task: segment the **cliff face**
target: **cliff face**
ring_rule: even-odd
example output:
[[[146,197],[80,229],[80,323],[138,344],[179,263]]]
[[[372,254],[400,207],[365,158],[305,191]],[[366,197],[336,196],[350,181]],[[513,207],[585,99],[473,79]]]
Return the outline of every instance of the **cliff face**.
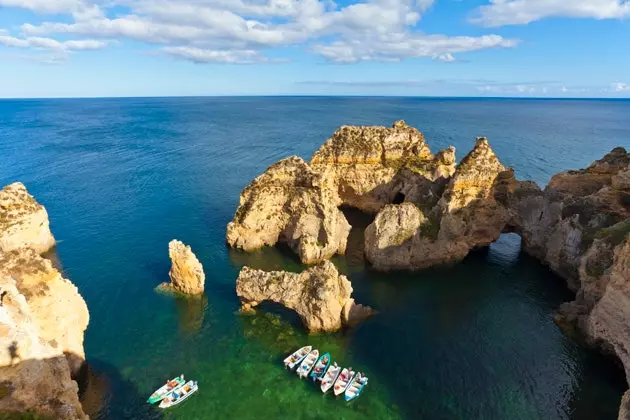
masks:
[[[439,200],[433,207],[424,206],[426,211],[420,210],[416,204],[409,202],[398,205],[390,205],[385,207],[366,230],[365,235],[366,256],[375,268],[383,270],[396,269],[420,269],[461,260],[475,247],[486,246],[497,239],[502,231],[508,216],[507,210],[496,201],[493,194],[494,183],[504,169],[485,138],[479,138],[473,150],[459,164]]]
[[[233,221],[227,225],[227,241],[230,246],[250,251],[279,242],[286,242],[299,256],[303,263],[311,264],[328,259],[336,253],[344,254],[350,227],[349,223],[337,206],[340,204],[334,194],[321,186],[321,177],[316,173],[300,158],[291,157],[274,164],[252,182],[241,194],[240,203]]]
[[[10,191],[11,200],[4,199],[3,215],[11,214],[11,222],[2,226],[8,227],[9,233],[0,233],[5,238],[10,238],[3,243],[12,245],[0,250],[0,346],[5,350],[0,353],[0,411],[31,411],[58,419],[86,419],[77,396],[78,387],[71,377],[79,371],[84,360],[83,335],[89,320],[88,310],[76,287],[53,267],[50,261],[39,256],[37,250],[48,249],[46,244],[54,244],[54,240],[50,234],[45,210],[29,195],[21,184],[14,184],[2,192]]]
[[[404,195],[408,200],[422,202],[427,200],[426,194],[437,180],[443,180],[453,175],[455,159],[454,148],[447,149],[434,156],[426,144],[422,133],[398,120],[391,128],[374,126],[361,127],[343,126],[328,139],[312,157],[310,165],[314,171],[321,174],[325,187],[338,195],[338,202],[372,213],[378,212],[382,207],[393,202],[398,194]]]
[[[243,267],[237,279],[236,290],[241,302],[243,310],[250,310],[264,301],[276,302],[296,311],[309,331],[314,332],[324,331],[328,332],[338,330],[344,325],[352,325],[373,313],[369,308],[357,305],[351,297],[352,291],[351,283],[344,275],[340,275],[334,265],[330,261],[326,261],[299,273],[291,273],[283,271],[275,271],[269,272]]]
[[[0,253],[24,247],[29,247],[40,253],[47,251],[55,245],[55,240],[50,230],[47,212],[27,191],[24,185],[20,183],[14,183],[3,188],[0,192]]]
[[[205,274],[202,266],[190,247],[177,240],[172,240],[169,244],[169,254],[172,264],[169,274],[171,281],[167,286],[174,291],[185,294],[194,295],[198,295],[204,293],[205,279]]]

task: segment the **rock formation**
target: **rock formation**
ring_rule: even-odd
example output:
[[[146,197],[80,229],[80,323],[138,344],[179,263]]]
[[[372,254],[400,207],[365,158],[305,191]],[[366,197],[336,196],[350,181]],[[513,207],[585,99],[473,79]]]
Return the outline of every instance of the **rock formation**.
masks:
[[[308,219],[312,225],[331,225],[329,219],[346,221],[342,215],[332,217],[338,206],[347,205],[377,215],[365,232],[365,253],[368,261],[378,270],[402,269],[414,270],[461,260],[474,248],[488,246],[503,232],[518,232],[522,238],[522,249],[537,258],[566,280],[569,287],[576,292],[576,300],[561,306],[557,319],[559,324],[577,326],[592,343],[618,356],[630,374],[630,333],[626,327],[630,320],[630,155],[624,148],[616,148],[586,169],[556,174],[544,190],[533,182],[516,180],[513,170],[503,166],[485,138],[478,138],[473,150],[455,167],[455,148],[448,148],[433,156],[419,131],[399,121],[391,127],[340,127],[314,155],[309,165],[296,157],[274,165],[243,192],[235,220],[228,227],[228,243],[247,250],[284,240],[308,263],[328,258],[335,252],[343,253],[348,230],[345,222],[344,228],[335,230],[335,244],[344,244],[312,258],[305,258],[298,244],[304,231],[294,234],[295,219]],[[298,185],[307,191],[317,190],[318,204],[330,210],[325,214],[285,204],[298,194],[294,191]],[[630,418],[630,395],[626,394],[619,418]],[[288,176],[274,168],[278,166],[294,168]],[[309,181],[300,184],[296,172],[303,174]],[[264,184],[274,185],[274,190],[263,191]]]
[[[84,360],[83,335],[89,321],[88,310],[76,287],[53,267],[50,261],[39,256],[38,252],[49,249],[54,243],[54,239],[50,233],[45,209],[30,196],[22,184],[14,184],[3,189],[0,195],[0,211],[2,247],[0,251],[0,347],[4,348],[0,355],[0,412],[19,412],[30,411],[57,419],[87,419],[78,400],[78,386],[71,378],[79,372]]]
[[[278,303],[297,312],[307,329],[312,332],[329,332],[338,330],[344,325],[353,325],[371,314],[371,309],[356,305],[351,297],[352,291],[351,283],[344,275],[340,275],[334,265],[328,260],[299,273],[291,273],[283,271],[273,271],[269,272],[244,267],[239,274],[236,284],[236,290],[241,302],[243,311],[250,310],[266,300]]]
[[[47,251],[55,245],[55,240],[50,230],[48,216],[44,207],[35,201],[22,183],[13,183],[0,190],[0,252],[5,252],[24,247],[29,247],[40,253]]]
[[[385,205],[393,202],[398,194],[412,201],[426,202],[425,195],[437,179],[446,179],[452,175],[455,166],[455,151],[452,147],[434,156],[425,142],[424,137],[417,129],[406,125],[403,121],[396,121],[392,128],[369,126],[365,127],[343,126],[332,135],[313,156],[309,166],[316,172],[322,174],[324,185],[339,196],[338,202],[372,213],[379,211]]]
[[[420,269],[461,260],[474,248],[488,245],[497,239],[503,230],[508,217],[508,211],[496,201],[493,194],[493,187],[497,178],[505,169],[489,146],[487,139],[479,137],[474,148],[459,164],[439,200],[432,208],[424,204],[425,212],[409,201],[399,205],[387,205],[377,216],[372,224],[366,229],[365,236],[366,257],[374,267],[381,270],[398,269]]]
[[[306,264],[311,264],[328,259],[336,253],[344,253],[350,228],[349,224],[337,206],[340,204],[329,190],[321,187],[321,177],[316,173],[299,157],[290,157],[271,166],[242,192],[239,206],[233,221],[228,224],[227,233],[227,241],[230,246],[250,251],[279,242],[287,243],[300,257],[301,261]]]
[[[203,294],[205,283],[205,276],[202,265],[196,257],[190,247],[177,240],[172,240],[169,244],[169,256],[172,263],[169,275],[171,282],[161,284],[158,288],[162,290],[171,290],[178,293],[193,295],[198,295]]]

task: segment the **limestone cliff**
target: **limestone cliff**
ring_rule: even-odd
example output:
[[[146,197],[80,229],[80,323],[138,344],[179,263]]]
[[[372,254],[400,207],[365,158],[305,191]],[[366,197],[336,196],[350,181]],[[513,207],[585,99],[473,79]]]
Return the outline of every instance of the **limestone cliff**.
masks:
[[[0,412],[19,412],[30,411],[57,419],[87,419],[78,400],[78,387],[71,377],[77,374],[84,362],[83,335],[89,320],[88,310],[76,287],[56,270],[50,261],[41,257],[37,252],[49,249],[55,243],[48,227],[46,212],[27,192],[22,184],[14,184],[3,189],[1,194],[0,235],[3,239],[0,251],[0,346],[4,349],[0,354]]]
[[[204,292],[205,280],[205,275],[202,265],[197,258],[190,247],[177,240],[172,240],[169,244],[169,254],[172,264],[169,273],[171,283],[164,283],[159,286],[162,289],[169,289],[179,293],[191,295],[199,295]]]
[[[24,247],[29,247],[40,253],[47,251],[55,245],[55,240],[50,230],[48,216],[44,207],[38,203],[28,192],[22,183],[13,183],[0,190],[0,253]]]
[[[393,202],[398,194],[408,197],[407,200],[422,202],[426,200],[425,195],[437,180],[446,179],[453,173],[455,161],[454,148],[447,149],[434,156],[430,151],[421,132],[414,128],[406,125],[404,121],[397,121],[391,128],[374,126],[343,126],[328,139],[313,156],[310,163],[311,168],[322,175],[324,186],[339,196],[338,202],[369,212],[377,212],[385,205]]]
[[[372,224],[366,229],[365,236],[366,257],[375,268],[383,270],[396,269],[420,269],[461,260],[474,248],[488,245],[499,237],[508,218],[508,211],[496,201],[493,194],[495,181],[505,169],[496,156],[485,138],[478,138],[473,150],[459,164],[439,200],[433,207],[424,206],[426,211],[420,210],[416,204],[409,202],[398,205],[387,205],[377,216]]]
[[[287,243],[300,257],[303,263],[312,264],[329,258],[336,253],[344,254],[350,227],[349,223],[337,207],[340,203],[331,191],[321,186],[321,176],[313,171],[306,162],[297,157],[290,157],[273,165],[251,183],[241,194],[240,203],[233,221],[227,225],[227,241],[230,246],[250,251],[279,242]]]
[[[324,331],[328,332],[340,329],[344,324],[353,325],[373,313],[369,308],[356,305],[351,297],[352,291],[351,283],[344,275],[340,275],[334,265],[327,260],[300,273],[291,273],[283,271],[273,271],[269,272],[244,267],[237,278],[236,290],[241,302],[243,310],[250,310],[266,300],[278,303],[296,311],[309,331],[314,332]]]

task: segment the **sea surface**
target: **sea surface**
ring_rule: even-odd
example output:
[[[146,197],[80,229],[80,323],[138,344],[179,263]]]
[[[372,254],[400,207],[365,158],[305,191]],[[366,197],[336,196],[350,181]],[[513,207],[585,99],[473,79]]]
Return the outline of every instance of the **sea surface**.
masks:
[[[334,130],[344,124],[390,125],[399,118],[422,130],[433,152],[454,144],[459,160],[473,147],[475,136],[486,136],[504,164],[515,168],[518,177],[532,179],[544,186],[555,172],[585,167],[616,146],[630,147],[630,101],[302,97],[242,98],[192,98],[24,100],[0,100],[0,185],[20,180],[47,209],[58,244],[54,256],[88,303],[91,318],[84,342],[90,368],[81,392],[84,407],[92,419],[587,419],[616,419],[620,397],[627,384],[617,364],[562,334],[551,319],[556,307],[573,298],[561,279],[520,251],[520,238],[512,234],[454,266],[420,272],[380,274],[365,268],[361,234],[371,217],[349,209],[348,218],[353,226],[347,255],[333,261],[351,279],[357,301],[375,307],[380,313],[355,329],[336,334],[307,336],[292,312],[270,305],[254,315],[240,315],[234,282],[241,266],[299,271],[303,268],[289,251],[272,248],[248,255],[225,247],[225,226],[235,213],[241,189],[276,160],[295,154],[307,159]],[[284,370],[280,362],[287,353],[309,343],[332,353],[334,360],[366,373],[371,380],[363,395],[351,404],[322,393],[313,385]],[[154,288],[169,277],[168,242],[175,237],[191,245],[206,269],[206,295],[201,299],[182,299],[156,293]],[[200,391],[180,406],[165,412],[144,403],[149,394],[168,378],[182,373],[199,381]]]

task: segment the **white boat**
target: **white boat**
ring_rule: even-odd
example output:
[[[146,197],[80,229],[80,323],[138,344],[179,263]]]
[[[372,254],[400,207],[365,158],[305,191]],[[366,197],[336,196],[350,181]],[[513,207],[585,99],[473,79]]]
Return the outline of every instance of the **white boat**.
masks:
[[[158,402],[168,395],[175,389],[186,382],[184,379],[184,375],[183,374],[166,382],[167,383],[157,390],[149,397],[148,402],[151,404]]]
[[[358,373],[351,382],[345,391],[344,396],[346,401],[350,401],[354,399],[360,395],[363,389],[367,384],[368,378],[360,373]]]
[[[325,375],[321,380],[321,389],[323,393],[328,392],[333,386],[341,371],[341,367],[335,362],[328,370]]]
[[[198,383],[192,380],[177,388],[161,401],[159,407],[165,409],[179,404],[182,402],[198,390]]]
[[[336,381],[334,385],[334,395],[337,396],[343,394],[348,386],[349,383],[351,382],[355,375],[355,372],[350,368],[344,368]]]
[[[308,354],[301,364],[297,371],[298,376],[301,378],[307,377],[310,372],[317,361],[319,357],[319,352],[316,348]]]
[[[284,364],[286,368],[293,369],[312,351],[312,346],[306,346],[297,350],[291,355],[284,359]]]

